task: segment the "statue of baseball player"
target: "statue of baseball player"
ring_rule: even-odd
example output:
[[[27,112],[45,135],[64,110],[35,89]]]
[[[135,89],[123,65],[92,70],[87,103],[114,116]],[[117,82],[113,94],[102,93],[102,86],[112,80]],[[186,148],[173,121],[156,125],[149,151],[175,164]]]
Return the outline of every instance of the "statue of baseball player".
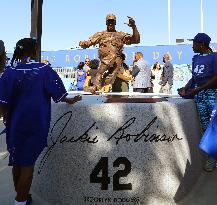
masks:
[[[115,30],[116,22],[116,16],[113,14],[108,14],[106,18],[107,31],[97,32],[86,41],[80,41],[79,43],[80,47],[85,48],[91,47],[90,46],[99,44],[99,48],[98,53],[101,64],[97,73],[94,84],[90,89],[90,92],[94,93],[96,90],[100,90],[104,87],[108,85],[112,85],[114,82],[117,74],[121,68],[122,62],[121,54],[122,54],[124,45],[136,44],[140,43],[140,35],[138,31],[133,18],[129,17],[129,21],[127,25],[133,29],[133,35],[123,32],[119,32]]]

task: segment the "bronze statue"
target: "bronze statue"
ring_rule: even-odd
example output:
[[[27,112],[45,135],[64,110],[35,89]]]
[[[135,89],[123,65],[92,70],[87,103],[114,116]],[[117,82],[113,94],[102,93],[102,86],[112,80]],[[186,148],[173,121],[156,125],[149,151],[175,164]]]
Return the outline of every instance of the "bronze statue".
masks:
[[[90,90],[93,94],[96,90],[101,90],[105,86],[113,84],[116,77],[117,73],[121,67],[122,61],[121,55],[123,51],[123,47],[126,43],[128,45],[132,44],[136,44],[140,43],[140,35],[138,31],[133,18],[129,17],[129,21],[127,25],[133,29],[133,35],[124,32],[120,32],[116,31],[115,27],[116,23],[116,18],[114,14],[108,14],[106,18],[107,31],[97,32],[86,41],[80,41],[79,46],[85,49],[93,45],[99,44],[99,48],[98,53],[101,64],[96,76],[96,79],[93,86]]]

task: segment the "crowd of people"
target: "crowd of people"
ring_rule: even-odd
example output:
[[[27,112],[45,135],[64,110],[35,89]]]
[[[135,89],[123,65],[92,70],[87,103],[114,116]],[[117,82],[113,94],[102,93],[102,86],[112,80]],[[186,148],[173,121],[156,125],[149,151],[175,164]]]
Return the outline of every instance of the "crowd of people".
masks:
[[[42,151],[47,145],[47,138],[49,130],[51,115],[51,98],[55,103],[64,102],[73,104],[81,100],[81,96],[76,96],[72,98],[67,96],[67,92],[61,79],[48,62],[41,63],[34,61],[38,45],[36,39],[24,38],[17,42],[10,65],[8,64],[3,41],[0,42],[0,113],[2,114],[6,128],[6,137],[7,147],[9,154],[9,166],[13,166],[12,171],[14,186],[16,192],[15,205],[30,205],[32,200],[29,192],[32,181],[35,162]],[[122,51],[123,45],[126,44],[140,43],[140,37],[134,21],[130,16],[128,26],[133,28],[133,35],[122,32],[115,31],[116,17],[113,15],[108,15],[106,19],[107,31],[99,32],[94,35],[87,41],[80,42],[81,47],[86,48],[92,45],[99,44],[99,60],[86,58],[84,62],[80,62],[77,67],[76,74],[77,89],[87,91],[94,92],[97,90],[104,92],[125,92],[129,91],[129,83],[133,82],[133,92],[150,93],[150,92],[171,94],[173,82],[173,66],[170,61],[170,57],[167,53],[163,57],[163,68],[158,61],[151,67],[143,55],[140,51],[136,52],[134,57],[133,66],[129,67],[125,62],[125,56]],[[193,57],[192,68],[192,77],[186,85],[178,90],[180,96],[184,98],[191,98],[195,100],[200,117],[201,124],[204,131],[205,131],[209,123],[217,95],[217,54],[211,50],[209,46],[211,39],[206,33],[198,33],[193,40],[193,51],[197,54]],[[210,155],[205,166],[205,171],[213,171],[216,166],[216,160]]]
[[[101,91],[104,92],[129,92],[129,87],[132,86],[133,88],[133,92],[148,93],[159,93],[172,94],[173,77],[173,73],[174,69],[172,64],[170,62],[170,57],[167,53],[163,56],[163,60],[164,64],[163,63],[162,69],[160,62],[156,62],[153,66],[150,66],[148,62],[143,58],[143,52],[135,52],[134,60],[131,67],[124,62],[126,57],[124,53],[121,53],[122,63],[113,84],[108,85],[106,86],[102,86]],[[85,62],[80,62],[77,67],[75,72],[75,76],[73,82],[76,85],[73,90],[84,91],[90,91],[92,90],[87,88],[87,86],[90,78],[92,78],[92,82],[91,86],[93,86],[96,78],[97,72],[100,67],[100,61],[97,59],[90,60],[90,59],[86,57]],[[90,70],[96,71],[94,72]]]

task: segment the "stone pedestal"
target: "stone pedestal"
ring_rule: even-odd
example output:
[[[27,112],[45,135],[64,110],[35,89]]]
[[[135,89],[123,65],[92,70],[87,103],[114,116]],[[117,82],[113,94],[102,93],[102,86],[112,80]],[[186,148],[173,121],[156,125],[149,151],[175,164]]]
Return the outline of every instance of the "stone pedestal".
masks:
[[[190,191],[197,180],[201,172],[203,163],[203,154],[198,150],[198,145],[201,135],[201,130],[195,106],[193,100],[186,100],[178,98],[169,98],[165,101],[153,103],[122,103],[105,103],[107,99],[101,96],[83,96],[83,100],[75,105],[68,105],[64,103],[56,104],[52,104],[52,119],[49,140],[49,147],[45,149],[38,160],[36,165],[33,186],[33,192],[46,201],[53,205],[95,205],[99,204],[112,205],[163,205],[172,204],[180,200]]]

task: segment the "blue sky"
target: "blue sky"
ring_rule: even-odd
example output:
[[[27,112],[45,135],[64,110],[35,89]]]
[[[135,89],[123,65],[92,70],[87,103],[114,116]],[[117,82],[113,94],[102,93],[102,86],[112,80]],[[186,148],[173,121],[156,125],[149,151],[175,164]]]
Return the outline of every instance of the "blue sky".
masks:
[[[114,13],[117,17],[117,23],[116,28],[117,30],[131,33],[131,29],[123,23],[128,21],[127,16],[132,16],[135,20],[141,35],[141,41],[140,45],[163,45],[168,44],[168,29],[167,6],[167,0],[80,0],[44,0],[43,9],[43,25],[42,50],[58,50],[69,49],[73,47],[77,47],[80,40],[86,40],[91,35],[98,31],[106,30],[105,18],[108,13]],[[21,38],[29,36],[30,30],[30,8],[31,0],[0,0],[0,5],[1,9],[0,16],[4,20],[0,30],[0,37],[5,43],[7,51],[12,51],[17,41]],[[200,0],[171,0],[171,44],[175,44],[176,38],[193,38],[200,30]],[[216,0],[203,0],[204,8],[204,31],[212,37],[212,42],[217,42],[217,27],[215,21],[217,2]]]

